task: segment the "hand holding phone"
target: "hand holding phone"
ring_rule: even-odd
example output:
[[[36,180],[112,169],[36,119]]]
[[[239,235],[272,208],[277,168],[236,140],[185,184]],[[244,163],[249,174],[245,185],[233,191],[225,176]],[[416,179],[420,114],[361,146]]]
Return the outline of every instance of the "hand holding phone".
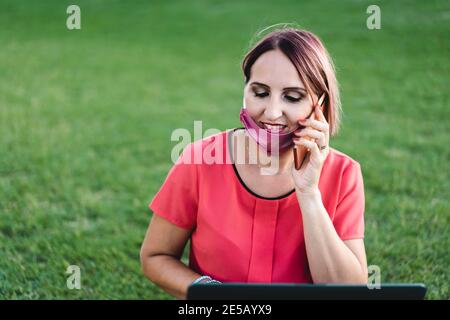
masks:
[[[298,170],[300,169],[304,160],[306,156],[306,153],[310,151],[310,150],[302,146],[299,146],[295,145],[293,149],[294,159],[295,169]],[[325,93],[323,93],[319,99],[317,103],[322,111],[323,111],[323,104],[325,97]],[[314,110],[313,110],[312,114],[313,118],[317,120],[316,117]]]

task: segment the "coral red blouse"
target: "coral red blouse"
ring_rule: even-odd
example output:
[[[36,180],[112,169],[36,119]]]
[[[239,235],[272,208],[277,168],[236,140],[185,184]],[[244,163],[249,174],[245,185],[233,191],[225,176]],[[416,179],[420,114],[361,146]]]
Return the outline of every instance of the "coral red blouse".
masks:
[[[189,267],[200,274],[209,276],[223,282],[307,283],[312,283],[306,252],[301,210],[294,190],[278,198],[266,198],[253,193],[241,180],[230,156],[230,135],[233,130],[229,130],[192,143],[187,146],[167,175],[164,183],[148,207],[156,214],[182,228],[192,230],[189,260]],[[319,185],[323,202],[337,233],[342,240],[346,240],[364,237],[364,208],[365,204],[363,180],[359,163],[337,150],[331,148],[322,170]],[[201,162],[191,153],[200,150],[200,155],[207,153],[221,160],[223,164]]]

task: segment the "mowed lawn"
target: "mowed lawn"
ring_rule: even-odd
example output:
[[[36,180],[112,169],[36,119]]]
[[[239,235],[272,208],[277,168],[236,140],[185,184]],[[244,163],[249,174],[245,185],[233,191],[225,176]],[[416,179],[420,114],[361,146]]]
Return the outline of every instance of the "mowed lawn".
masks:
[[[428,287],[428,299],[449,299],[449,139],[450,9],[447,1],[376,1],[381,9],[382,30],[367,30],[366,9],[373,1],[75,1],[81,8],[81,30],[67,31],[66,26],[66,8],[72,1],[28,1],[0,0],[0,298],[12,299],[172,299],[146,279],[140,270],[139,249],[152,213],[146,207],[163,182],[171,165],[170,152],[175,143],[169,139],[174,128],[186,128],[192,132],[194,120],[203,120],[203,129],[214,128],[222,130],[238,126],[243,84],[240,62],[255,32],[266,26],[281,22],[293,22],[320,35],[335,60],[341,85],[344,114],[342,131],[330,144],[361,163],[366,190],[366,247],[369,265],[379,265],[383,282],[424,282]],[[81,290],[69,290],[66,285],[66,267],[77,264],[81,269]]]

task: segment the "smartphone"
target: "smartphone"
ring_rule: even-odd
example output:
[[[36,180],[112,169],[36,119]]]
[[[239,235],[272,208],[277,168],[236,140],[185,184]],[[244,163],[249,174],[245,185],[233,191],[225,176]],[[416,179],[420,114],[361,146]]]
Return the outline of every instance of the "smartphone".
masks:
[[[306,153],[310,151],[306,148],[302,146],[297,146],[296,144],[293,149],[293,150],[295,169],[298,170],[300,169],[306,156]],[[325,97],[325,93],[323,93],[319,99],[317,103],[320,107],[320,108],[323,112],[323,104]],[[313,118],[316,119],[315,112],[313,112]]]

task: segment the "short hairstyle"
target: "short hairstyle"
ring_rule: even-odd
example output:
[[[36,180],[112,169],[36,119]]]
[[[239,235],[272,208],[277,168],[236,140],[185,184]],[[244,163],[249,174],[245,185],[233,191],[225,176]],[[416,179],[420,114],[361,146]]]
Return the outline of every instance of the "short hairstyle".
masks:
[[[247,84],[250,78],[252,66],[259,57],[264,53],[271,50],[279,49],[287,56],[296,68],[301,79],[310,95],[313,93],[319,96],[323,93],[326,92],[323,111],[329,125],[330,136],[335,136],[339,130],[341,111],[341,106],[338,81],[336,77],[334,64],[328,52],[319,38],[311,32],[305,30],[289,27],[274,31],[268,34],[261,39],[246,53],[242,62],[242,68],[245,78],[245,84]]]

